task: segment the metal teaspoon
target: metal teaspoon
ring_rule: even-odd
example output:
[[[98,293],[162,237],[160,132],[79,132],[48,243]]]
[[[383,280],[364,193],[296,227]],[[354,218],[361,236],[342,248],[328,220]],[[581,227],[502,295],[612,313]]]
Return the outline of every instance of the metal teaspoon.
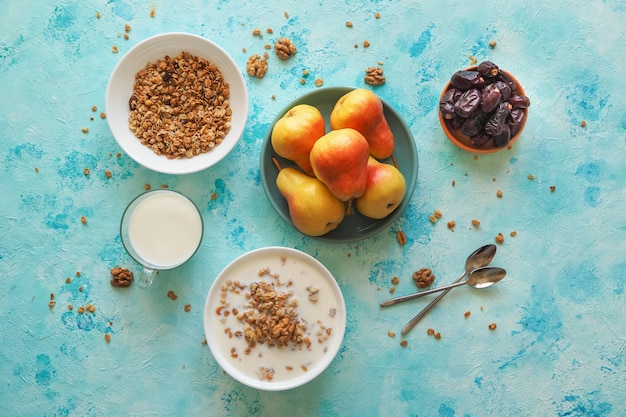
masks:
[[[489,244],[479,248],[469,255],[466,261],[465,270],[454,282],[455,283],[459,282],[474,270],[489,265],[489,264],[495,255],[497,247],[493,244]],[[440,301],[451,289],[446,289],[439,295],[420,312],[407,323],[403,328],[401,332],[402,336],[406,334]]]

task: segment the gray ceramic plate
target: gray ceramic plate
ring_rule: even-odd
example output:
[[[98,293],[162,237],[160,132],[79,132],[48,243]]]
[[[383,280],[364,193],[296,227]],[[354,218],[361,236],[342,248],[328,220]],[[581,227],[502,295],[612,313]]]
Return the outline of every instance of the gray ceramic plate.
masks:
[[[383,100],[385,116],[395,137],[395,147],[394,156],[398,164],[399,169],[405,177],[407,184],[407,192],[403,201],[395,211],[385,218],[377,220],[365,217],[354,210],[352,215],[347,215],[339,226],[334,230],[315,239],[332,242],[350,242],[364,239],[372,236],[388,228],[406,208],[413,193],[417,179],[418,169],[418,160],[417,151],[413,136],[410,130],[398,113]],[[292,107],[299,104],[307,104],[317,107],[323,115],[326,122],[326,130],[330,131],[329,120],[330,114],[335,104],[339,98],[355,88],[345,87],[329,87],[315,90],[293,101],[282,110],[273,122],[262,144],[260,167],[263,186],[269,201],[277,212],[288,224],[292,225],[286,200],[280,193],[276,186],[277,169],[272,160],[274,156],[283,167],[296,165],[292,162],[282,158],[275,154],[271,144],[271,133],[274,123]],[[383,162],[392,163],[390,159]]]

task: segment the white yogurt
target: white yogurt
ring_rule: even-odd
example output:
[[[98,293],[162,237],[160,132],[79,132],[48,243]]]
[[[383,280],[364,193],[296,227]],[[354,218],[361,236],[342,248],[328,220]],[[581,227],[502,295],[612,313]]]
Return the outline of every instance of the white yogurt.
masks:
[[[340,290],[331,274],[316,260],[301,252],[286,248],[264,248],[247,254],[230,264],[216,280],[209,294],[205,308],[205,327],[208,342],[213,354],[227,372],[240,381],[258,388],[272,389],[272,385],[291,388],[289,380],[296,385],[321,373],[332,360],[342,344],[346,321],[345,306]],[[249,292],[250,284],[260,281],[275,282],[276,291],[282,293],[291,292],[291,299],[297,301],[298,318],[306,323],[305,336],[311,340],[310,346],[292,343],[284,347],[269,346],[265,344],[258,344],[247,353],[248,343],[243,335],[236,333],[244,331],[244,324],[232,313],[233,309],[243,312],[250,301],[244,295]],[[238,281],[246,287],[237,294],[228,290],[224,300],[222,288],[229,281]],[[259,276],[259,271],[268,269],[271,275],[278,276],[278,281],[270,275]],[[267,370],[271,370],[271,379],[267,379]],[[216,309],[225,303],[219,314]],[[311,295],[312,288],[319,291]],[[226,309],[230,314],[224,316]]]

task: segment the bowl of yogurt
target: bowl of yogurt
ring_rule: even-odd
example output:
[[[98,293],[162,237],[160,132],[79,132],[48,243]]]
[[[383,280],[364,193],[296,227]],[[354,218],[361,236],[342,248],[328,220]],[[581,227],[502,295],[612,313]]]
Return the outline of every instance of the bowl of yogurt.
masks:
[[[283,391],[303,385],[320,375],[332,362],[342,345],[346,326],[346,309],[342,293],[333,276],[323,264],[308,254],[292,248],[273,246],[258,249],[245,253],[228,264],[213,282],[206,299],[204,314],[204,327],[207,343],[214,358],[225,372],[239,382],[250,387],[267,391]]]

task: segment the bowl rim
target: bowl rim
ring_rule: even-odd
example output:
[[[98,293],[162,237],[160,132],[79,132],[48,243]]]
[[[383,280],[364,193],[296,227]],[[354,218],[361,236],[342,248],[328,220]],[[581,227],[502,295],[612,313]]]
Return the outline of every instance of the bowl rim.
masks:
[[[229,262],[220,272],[211,285],[206,297],[203,314],[203,327],[206,339],[212,355],[224,372],[237,381],[249,387],[265,391],[284,391],[299,387],[314,380],[329,367],[343,346],[347,324],[347,314],[344,296],[339,285],[333,275],[323,263],[311,255],[298,249],[282,246],[266,246],[247,251]],[[209,324],[209,315],[214,312],[215,306],[210,302],[218,295],[214,294],[221,290],[221,281],[227,279],[229,271],[241,263],[249,259],[261,258],[273,255],[279,256],[296,257],[316,269],[331,286],[338,302],[337,311],[340,321],[341,328],[333,327],[334,342],[318,364],[304,374],[289,380],[274,382],[269,382],[247,376],[228,361],[225,357],[227,353],[220,350],[212,334]]]
[[[236,146],[242,137],[247,123],[249,108],[249,95],[247,85],[241,71],[231,55],[215,42],[202,36],[186,32],[165,32],[145,38],[129,49],[118,61],[112,71],[107,84],[105,95],[105,108],[107,122],[112,136],[125,153],[138,164],[153,171],[166,174],[186,174],[198,172],[213,166],[225,158]],[[158,155],[138,140],[135,144],[129,138],[136,138],[127,125],[127,119],[130,111],[123,98],[127,101],[132,93],[135,74],[148,63],[176,51],[181,52],[188,49],[197,50],[207,50],[207,54],[191,52],[216,64],[230,87],[230,107],[233,111],[230,130],[222,143],[209,151],[190,158],[179,158],[169,159],[163,155]],[[144,63],[143,55],[149,56]]]
[[[488,148],[474,147],[469,144],[469,138],[462,141],[458,137],[467,138],[458,129],[454,130],[450,128],[444,119],[441,112],[438,107],[438,115],[441,126],[447,138],[458,147],[468,152],[478,154],[489,154],[496,153],[505,149],[511,149],[513,144],[519,138],[525,127],[528,117],[528,108],[525,109],[525,116],[519,131],[510,140],[508,145],[501,147],[497,147],[493,146]],[[499,69],[514,81],[517,86],[516,92],[525,95],[525,91],[522,85],[514,75],[508,71],[501,69]],[[444,87],[440,96],[439,103],[450,87],[451,83],[449,80]],[[462,69],[466,71],[471,70],[476,70],[478,66],[472,66]]]
[[[379,96],[383,104],[383,108],[394,116],[403,131],[407,133],[408,144],[414,163],[409,170],[409,174],[405,175],[407,186],[405,197],[399,206],[389,215],[382,219],[370,219],[373,224],[361,233],[356,233],[353,237],[339,238],[333,238],[334,230],[322,236],[310,236],[302,233],[295,228],[288,214],[279,209],[276,202],[272,199],[267,175],[264,168],[265,160],[274,152],[271,143],[271,131],[276,122],[292,107],[297,104],[309,104],[310,98],[323,94],[335,94],[339,97],[353,90],[364,87],[344,86],[330,86],[315,89],[299,96],[287,103],[277,114],[270,124],[262,143],[260,159],[261,181],[266,195],[271,205],[280,217],[298,233],[304,236],[320,241],[332,243],[350,243],[363,240],[379,234],[388,229],[406,210],[415,191],[417,185],[419,166],[419,158],[416,141],[411,128],[397,110],[384,99]],[[275,155],[281,162],[285,159]],[[276,180],[274,175],[272,181]]]

